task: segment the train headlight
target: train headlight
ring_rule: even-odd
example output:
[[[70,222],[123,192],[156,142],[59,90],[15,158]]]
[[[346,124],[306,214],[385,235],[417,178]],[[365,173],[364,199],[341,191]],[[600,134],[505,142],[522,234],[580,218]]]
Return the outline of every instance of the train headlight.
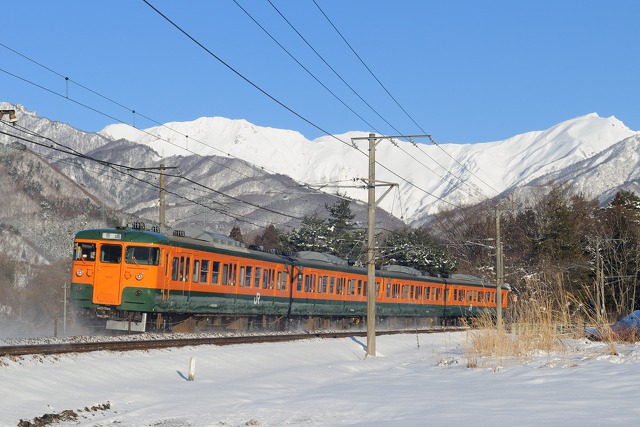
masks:
[[[85,272],[81,269],[79,269],[76,271],[76,275],[79,277],[81,277],[84,273]]]
[[[136,279],[138,280],[142,280],[144,276],[143,277],[143,273],[139,273],[136,275]]]

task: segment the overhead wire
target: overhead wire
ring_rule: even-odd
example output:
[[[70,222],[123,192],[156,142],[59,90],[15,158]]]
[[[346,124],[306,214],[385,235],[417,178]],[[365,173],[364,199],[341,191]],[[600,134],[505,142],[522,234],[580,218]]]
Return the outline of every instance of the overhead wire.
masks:
[[[7,136],[66,154],[93,161],[155,188],[160,189],[160,186],[137,177],[130,172],[135,171],[140,168],[138,168],[98,159],[87,155],[47,137],[32,132],[25,128],[27,131],[22,131],[31,135],[39,137],[51,142],[58,147],[41,143],[21,136],[0,130],[0,134],[8,135]],[[165,174],[165,176],[183,180],[206,190],[232,199],[249,205],[257,209],[261,209],[296,220],[302,220],[302,218],[280,212],[251,203],[242,200],[215,190],[210,187],[180,175],[169,174]],[[223,210],[213,208],[195,200],[190,199],[173,191],[165,190],[169,194],[173,195],[179,198],[214,211],[222,215],[228,216],[238,221],[245,222],[258,227],[260,226],[241,217],[232,214]],[[211,201],[223,207],[227,207],[220,202]],[[160,174],[160,172],[148,171],[144,171],[153,174]]]
[[[64,79],[67,84],[70,82],[126,110],[145,118],[158,126],[169,130],[185,137],[189,139],[189,136],[132,109],[88,87],[33,59],[0,42],[0,46],[8,50]],[[23,78],[4,69],[0,69],[4,73],[58,96],[69,100],[81,106],[111,119],[116,122],[131,126],[131,125],[119,119],[69,97],[67,93],[64,95],[27,79]],[[163,138],[144,129],[136,128],[139,131],[187,152],[205,159],[209,162],[251,179],[251,177],[242,172],[220,162],[208,156],[202,156],[201,154],[168,140]],[[236,158],[236,157],[196,138],[191,138],[191,140],[219,152],[225,156]],[[268,167],[258,165],[264,170],[272,174],[278,174],[274,171],[270,171]],[[303,187],[303,185],[297,185],[295,188]],[[307,202],[317,205],[308,199]],[[293,192],[288,194],[294,196]]]
[[[346,39],[328,16],[322,9],[315,0],[312,0],[315,5],[321,13],[338,34],[340,37],[354,54],[366,69],[395,103],[405,114],[423,133],[428,135],[430,142],[437,147],[464,169],[466,170],[474,176],[481,182],[497,194],[501,193],[483,180],[452,156],[433,139],[417,122],[406,110],[391,93],[370,68],[352,46]]]
[[[153,5],[147,0],[141,0],[159,15],[170,24],[185,36],[215,59],[243,80],[267,97],[308,124],[325,134],[348,146],[352,147],[352,145],[345,141],[330,133],[326,130],[279,100],[223,60],[191,35]],[[459,206],[427,191],[394,172],[384,165],[376,161],[376,163],[395,176],[414,187],[435,198],[453,207],[459,208]],[[363,155],[368,156],[365,152],[356,148]]]
[[[311,44],[281,11],[275,6],[271,0],[267,0],[272,7],[290,27],[304,42],[325,65],[364,103],[379,117],[397,133],[403,134],[386,119],[351,86],[329,63]],[[237,0],[233,0],[259,27],[263,29],[267,34],[273,40],[306,71],[309,73],[319,82],[315,75],[311,74],[309,70],[305,67],[269,33],[243,8],[237,2]],[[462,184],[466,184],[466,180],[456,176],[454,173],[448,170],[438,162],[431,158],[433,160],[450,174],[458,179]],[[376,132],[382,134],[382,133],[358,114],[354,110],[347,106],[355,114],[360,118]],[[408,153],[398,145],[393,144],[412,159],[417,161],[416,158]],[[421,162],[418,162],[429,170],[443,179],[448,179],[441,176]],[[336,96],[333,92],[320,82],[332,95]],[[461,190],[472,197],[479,198],[463,190]],[[427,136],[432,140],[431,134]],[[338,98],[342,103],[346,106],[342,100]],[[336,27],[330,22],[334,28]],[[470,187],[476,191],[477,189]]]

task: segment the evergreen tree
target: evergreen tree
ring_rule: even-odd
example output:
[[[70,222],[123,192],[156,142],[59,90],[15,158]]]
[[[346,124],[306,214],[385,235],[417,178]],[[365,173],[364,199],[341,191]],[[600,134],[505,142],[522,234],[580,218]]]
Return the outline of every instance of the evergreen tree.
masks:
[[[319,217],[316,212],[310,216],[305,216],[299,229],[293,230],[285,236],[283,244],[286,250],[295,251],[309,251],[326,252],[329,247],[327,235],[327,228],[324,220]]]
[[[234,226],[231,231],[229,235],[229,237],[230,237],[239,242],[245,243],[244,242],[244,237],[239,227],[238,226]]]
[[[344,259],[355,259],[359,257],[363,245],[364,233],[362,229],[356,229],[355,216],[350,207],[350,201],[342,199],[337,201],[332,205],[324,205],[330,215],[326,222],[327,226],[327,240],[330,253]]]
[[[391,232],[390,232],[386,238],[383,246],[380,250],[381,260],[383,264],[396,264],[411,267],[423,272],[428,272],[431,274],[449,274],[455,270],[456,265],[455,261],[448,257],[445,251],[440,248],[425,229],[416,229],[405,227]]]
[[[272,224],[264,229],[262,233],[257,235],[254,239],[254,244],[260,246],[264,247],[266,249],[276,249],[280,247],[280,233],[273,224]]]

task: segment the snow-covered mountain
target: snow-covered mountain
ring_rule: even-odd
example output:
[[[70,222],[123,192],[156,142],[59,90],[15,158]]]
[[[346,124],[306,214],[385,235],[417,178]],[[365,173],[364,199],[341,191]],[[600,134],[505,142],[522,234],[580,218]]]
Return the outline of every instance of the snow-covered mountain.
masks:
[[[594,156],[621,141],[637,134],[614,117],[603,118],[594,113],[565,121],[546,130],[529,132],[501,141],[472,144],[431,144],[381,139],[376,148],[376,180],[399,183],[399,192],[385,198],[379,206],[410,223],[421,223],[425,216],[443,209],[480,201],[514,189],[552,173],[556,173]],[[109,126],[99,133],[110,139],[125,139],[149,146],[162,156],[225,155],[244,160],[271,172],[286,175],[300,183],[321,186],[328,192],[339,192],[355,199],[366,200],[366,190],[354,185],[354,181],[368,176],[368,141],[350,139],[367,137],[369,133],[357,132],[308,140],[297,132],[256,126],[245,121],[215,117],[201,118],[191,122],[176,122],[142,130],[121,124]],[[611,190],[625,182],[627,178],[612,174],[601,184]]]

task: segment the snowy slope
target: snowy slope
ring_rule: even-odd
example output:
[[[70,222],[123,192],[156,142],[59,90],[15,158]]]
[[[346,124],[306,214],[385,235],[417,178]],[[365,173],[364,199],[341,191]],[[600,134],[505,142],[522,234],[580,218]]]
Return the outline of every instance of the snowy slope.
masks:
[[[383,208],[410,222],[441,209],[469,203],[474,203],[586,159],[624,139],[636,134],[614,117],[603,118],[594,113],[562,122],[546,130],[525,133],[502,141],[464,145],[454,144],[430,145],[426,139],[417,144],[405,141],[381,140],[376,149],[376,180],[399,183],[399,192],[384,199],[381,204]],[[140,131],[123,124],[109,126],[102,131],[101,135],[114,139],[124,138],[150,146],[163,157],[171,155],[227,155],[239,158],[263,168],[267,171],[287,175],[301,183],[322,186],[329,193],[340,192],[356,199],[366,200],[367,194],[363,188],[340,188],[335,185],[354,187],[354,180],[368,176],[368,140],[351,141],[353,137],[366,137],[369,133],[359,132],[323,137],[310,141],[297,132],[256,126],[246,121],[215,117],[199,119],[191,122],[176,122]]]

